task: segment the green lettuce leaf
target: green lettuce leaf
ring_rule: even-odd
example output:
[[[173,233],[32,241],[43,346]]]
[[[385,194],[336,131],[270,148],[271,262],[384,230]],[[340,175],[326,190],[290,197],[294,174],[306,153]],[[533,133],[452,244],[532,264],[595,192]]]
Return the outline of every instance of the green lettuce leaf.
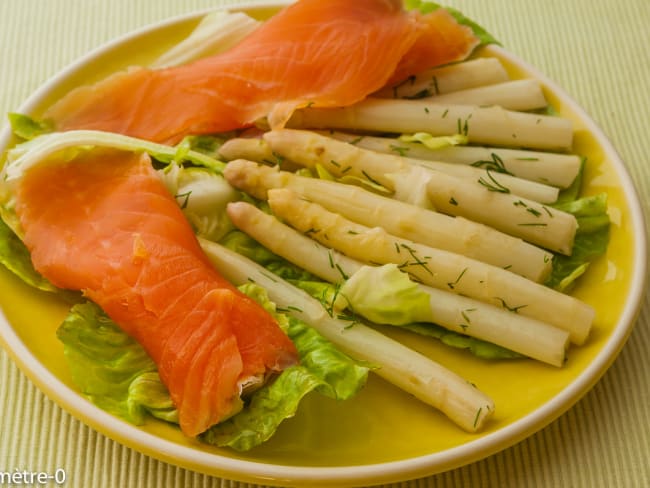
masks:
[[[571,256],[556,254],[553,259],[553,268],[546,285],[563,292],[568,292],[575,284],[576,280],[586,272],[591,262],[606,253],[609,242],[610,228],[610,221],[607,211],[607,195],[604,193],[587,197],[554,205],[559,209],[573,214],[578,222],[578,227]]]
[[[185,160],[190,152],[198,152],[216,160],[219,160],[219,150],[222,145],[226,141],[227,137],[219,137],[211,135],[187,135],[176,147],[176,161],[181,161]]]
[[[460,349],[467,350],[475,356],[484,359],[491,360],[524,358],[525,356],[492,343],[454,332],[446,329],[436,324],[428,323],[415,323],[402,326],[404,328],[425,336],[436,338],[446,345]]]
[[[450,7],[443,6],[428,0],[405,0],[404,3],[405,8],[409,10],[418,10],[424,14],[443,8],[449,12],[456,20],[459,24],[467,26],[471,28],[475,35],[480,41],[480,45],[495,44],[499,44],[501,43],[484,28],[472,20],[468,18],[458,10]]]
[[[340,293],[348,303],[351,310],[373,322],[380,324],[403,325],[415,322],[429,321],[431,317],[431,305],[429,295],[420,289],[418,284],[411,280],[407,274],[400,271],[396,264],[387,264],[380,266],[363,266],[348,279],[340,289]]]
[[[26,115],[18,113],[9,113],[8,118],[14,135],[22,139],[29,140],[33,139],[43,134],[49,133],[53,130],[53,126],[51,122],[47,121],[40,121]]]
[[[321,303],[330,316],[334,316],[338,310],[345,308],[348,303],[340,293],[340,286],[325,281],[305,280],[294,280],[290,279],[289,282],[307,293],[314,298],[321,302]]]
[[[178,415],[167,390],[160,379],[156,366],[141,346],[111,321],[97,305],[89,302],[74,306],[57,331],[57,337],[64,343],[64,354],[75,384],[96,405],[135,424],[142,424],[148,414],[169,422],[178,423]],[[241,289],[258,301],[276,317],[296,346],[302,362],[282,372],[272,381],[253,392],[241,411],[227,420],[211,428],[200,437],[203,441],[220,446],[229,446],[237,450],[247,450],[269,439],[285,419],[294,415],[302,398],[313,390],[329,397],[342,400],[352,397],[365,385],[369,368],[345,355],[315,330],[299,320],[277,313],[265,290],[254,284],[247,284]]]
[[[572,202],[578,199],[582,190],[582,186],[584,177],[584,170],[586,163],[586,158],[582,158],[581,165],[579,171],[571,185],[567,188],[559,192],[558,198],[553,206],[558,207],[565,204]]]
[[[277,429],[278,425],[285,419],[293,416],[297,410],[301,399],[307,394],[319,386],[320,381],[305,369],[299,366],[293,366],[285,371],[269,385],[254,394],[249,404],[241,412],[227,420],[209,429],[199,436],[202,441],[209,444],[223,447],[227,446],[239,451],[247,451],[269,439]]]
[[[176,422],[177,418],[174,407],[156,372],[156,366],[141,345],[116,326],[97,305],[91,302],[74,305],[70,312],[57,331],[57,337],[64,345],[64,354],[74,382],[85,396],[102,409],[121,417],[135,424],[143,424],[147,412],[165,420]]]
[[[230,185],[222,176],[202,167],[185,167],[172,162],[159,172],[168,190],[176,199],[185,216],[192,226],[196,234],[210,240],[217,241],[234,228],[226,212],[226,207],[229,202],[240,200],[241,194]]]
[[[418,132],[411,134],[402,134],[398,139],[403,142],[410,142],[419,143],[430,149],[434,150],[459,145],[464,145],[468,143],[468,137],[463,134],[456,134],[449,136],[435,136],[429,133],[423,132]]]
[[[81,152],[104,148],[135,152],[145,152],[158,161],[166,164],[173,162],[179,163],[187,162],[197,166],[202,166],[220,174],[226,164],[200,152],[183,146],[179,148],[151,142],[119,134],[92,130],[76,130],[64,132],[56,132],[44,134],[15,146],[7,152],[7,159],[2,175],[5,182],[10,184],[21,177],[24,171],[31,167],[42,163],[55,154],[60,154],[64,152],[67,159],[74,157]]]
[[[40,290],[51,292],[57,292],[58,288],[53,285],[43,277],[34,269],[29,251],[24,244],[5,222],[0,219],[0,263],[19,277],[26,283]]]

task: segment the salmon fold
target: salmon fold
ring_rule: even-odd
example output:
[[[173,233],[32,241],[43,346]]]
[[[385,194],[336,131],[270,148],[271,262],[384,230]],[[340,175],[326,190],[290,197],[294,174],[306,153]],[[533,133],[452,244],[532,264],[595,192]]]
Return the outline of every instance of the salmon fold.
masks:
[[[58,287],[82,291],[86,297],[98,304],[122,329],[136,339],[153,359],[178,411],[181,429],[187,436],[195,436],[240,410],[242,389],[298,362],[298,354],[293,344],[270,314],[224,279],[208,261],[181,210],[160,179],[147,155],[109,151],[98,154],[95,150],[71,161],[41,164],[26,171],[16,188],[16,210],[35,269]]]
[[[282,127],[296,108],[304,107],[340,107],[357,103],[384,86],[429,68],[466,58],[480,42],[469,27],[461,25],[445,10],[440,9],[424,15],[416,11],[405,11],[400,0],[300,0],[279,12],[228,51],[184,65],[162,69],[134,67],[115,74],[95,85],[76,88],[46,111],[45,118],[52,120],[57,130],[91,129],[115,132],[153,141],[174,144],[187,135],[223,132],[247,127],[264,118],[273,129]]]

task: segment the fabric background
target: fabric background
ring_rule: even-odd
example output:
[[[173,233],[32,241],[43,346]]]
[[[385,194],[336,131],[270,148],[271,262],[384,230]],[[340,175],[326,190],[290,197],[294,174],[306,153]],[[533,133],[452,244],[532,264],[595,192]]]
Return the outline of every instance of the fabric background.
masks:
[[[504,45],[558,82],[602,127],[626,163],[640,192],[647,215],[650,207],[650,137],[648,132],[650,104],[650,2],[646,0],[547,0],[543,2],[531,0],[447,0],[450,4],[489,28]],[[577,405],[546,428],[513,447],[474,464],[428,478],[392,485],[396,487],[650,487],[650,383],[646,374],[650,369],[650,294],[646,293],[642,313],[625,348],[606,375]],[[60,467],[67,469],[69,487],[237,487],[252,486],[198,474],[149,458],[108,439],[82,424],[45,397],[18,369],[4,351],[0,350],[0,470],[26,469],[52,471]],[[28,95],[53,74],[89,50],[109,40],[148,23],[193,10],[239,3],[217,0],[0,0],[0,114],[17,108]]]

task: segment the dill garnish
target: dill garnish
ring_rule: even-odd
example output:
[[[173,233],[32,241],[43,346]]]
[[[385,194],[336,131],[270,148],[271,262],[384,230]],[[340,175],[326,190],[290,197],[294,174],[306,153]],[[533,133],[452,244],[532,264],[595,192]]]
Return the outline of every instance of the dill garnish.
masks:
[[[503,161],[495,152],[490,154],[491,160],[479,160],[472,163],[471,162],[471,166],[481,168],[487,169],[497,172],[505,174],[512,175],[512,173],[507,170]]]
[[[375,180],[364,170],[362,170],[362,174],[372,183],[379,186],[382,186],[379,182]]]
[[[179,194],[175,195],[175,199],[183,198],[183,201],[180,208],[183,209],[187,208],[189,202],[189,198],[192,192],[191,190],[184,193]]]
[[[499,297],[493,297],[497,300],[501,302],[502,307],[508,310],[509,311],[516,313],[522,308],[526,307],[528,305],[521,305],[513,307],[509,306],[505,301],[505,300]]]
[[[467,272],[468,268],[464,268],[454,282],[448,282],[447,285],[449,288],[453,290],[457,285],[460,281],[466,272]]]
[[[484,177],[479,178],[478,182],[490,191],[502,193],[510,193],[510,190],[497,181],[492,174],[490,169],[486,169],[486,174],[489,179],[489,181],[483,178]]]

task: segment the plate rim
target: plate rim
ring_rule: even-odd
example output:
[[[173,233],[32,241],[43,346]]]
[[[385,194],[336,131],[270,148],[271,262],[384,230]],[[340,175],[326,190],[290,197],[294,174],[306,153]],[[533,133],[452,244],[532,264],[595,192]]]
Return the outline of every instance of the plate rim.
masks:
[[[158,460],[206,474],[247,482],[278,484],[308,482],[313,486],[372,484],[400,481],[439,473],[478,461],[519,442],[545,427],[568,410],[598,382],[618,356],[632,331],[640,313],[646,288],[648,263],[645,219],[640,198],[629,171],[611,142],[591,116],[558,84],[519,56],[499,46],[491,45],[489,49],[543,82],[581,121],[602,147],[604,154],[614,169],[624,192],[633,234],[635,271],[630,281],[629,292],[622,312],[613,328],[609,338],[590,364],[555,396],[523,417],[493,432],[464,444],[438,452],[401,460],[355,466],[294,466],[237,459],[197,450],[156,436],[102,410],[87,400],[77,391],[69,387],[40,363],[18,336],[4,314],[0,312],[0,342],[11,358],[34,384],[52,400],[73,416],[100,433],[126,446]],[[247,2],[190,12],[147,24],[104,43],[73,61],[39,86],[16,110],[22,113],[31,113],[51,90],[95,58],[152,31],[196,19],[213,10],[252,11],[287,6],[291,1],[268,0],[254,3]],[[11,139],[11,128],[5,123],[0,134],[0,150],[4,151]]]

